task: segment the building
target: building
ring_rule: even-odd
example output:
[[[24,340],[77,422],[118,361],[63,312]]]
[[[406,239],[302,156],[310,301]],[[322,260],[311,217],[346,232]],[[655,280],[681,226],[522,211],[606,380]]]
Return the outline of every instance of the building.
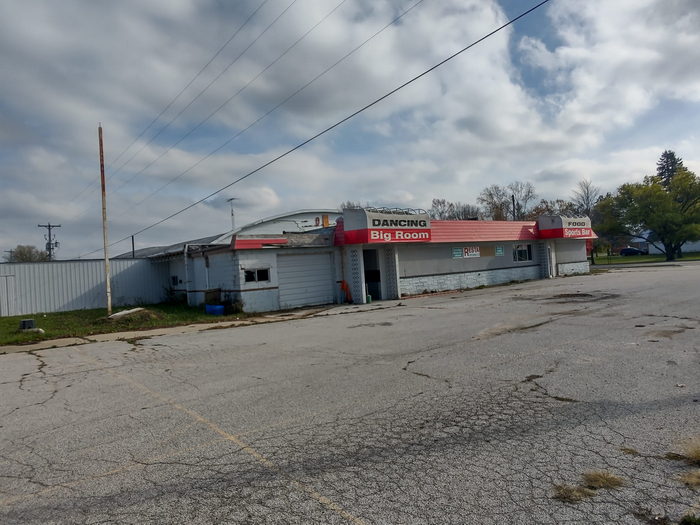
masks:
[[[422,210],[374,209],[346,209],[341,212],[330,210],[305,210],[260,220],[205,244],[185,243],[177,249],[150,256],[154,262],[169,262],[172,293],[185,295],[189,304],[196,305],[215,299],[240,303],[245,311],[268,311],[320,304],[347,302],[361,303],[437,291],[460,289],[588,272],[587,242],[595,238],[588,218],[540,217],[538,221],[434,221]]]
[[[246,312],[257,312],[333,303],[353,302],[357,304],[430,292],[468,288],[588,272],[587,245],[595,237],[588,218],[544,216],[535,221],[433,221],[423,210],[371,209],[303,210],[259,220],[230,232],[163,247],[150,247],[113,258],[112,296],[114,305],[145,304],[181,297],[191,305],[222,302],[239,303]],[[104,307],[104,280],[99,260],[0,265],[0,316]]]

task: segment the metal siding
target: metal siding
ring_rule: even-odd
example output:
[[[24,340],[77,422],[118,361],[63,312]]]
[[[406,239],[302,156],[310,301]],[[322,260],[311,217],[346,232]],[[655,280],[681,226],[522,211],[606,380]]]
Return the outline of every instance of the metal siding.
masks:
[[[102,260],[90,260],[88,261],[58,261],[42,263],[22,263],[0,264],[0,275],[15,275],[16,315],[105,307],[106,301],[104,289],[104,264]],[[142,259],[113,259],[111,263],[113,298],[113,305],[156,303],[164,300],[164,288],[167,284],[167,266]]]
[[[280,308],[291,308],[300,306],[332,303],[334,299],[331,258],[329,253],[296,255],[278,255],[277,267],[279,286],[279,294]]]

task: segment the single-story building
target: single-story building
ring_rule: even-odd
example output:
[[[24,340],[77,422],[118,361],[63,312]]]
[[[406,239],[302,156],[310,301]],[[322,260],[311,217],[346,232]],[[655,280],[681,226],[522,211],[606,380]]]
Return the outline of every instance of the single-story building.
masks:
[[[595,237],[588,218],[544,216],[535,221],[455,221],[433,220],[422,210],[360,208],[341,210],[304,210],[257,221],[206,243],[184,243],[177,249],[149,256],[155,262],[167,262],[172,293],[186,295],[189,304],[196,305],[215,299],[241,303],[244,311],[267,311],[313,305],[344,302],[365,303],[372,300],[397,299],[402,296],[588,272],[587,243]]]

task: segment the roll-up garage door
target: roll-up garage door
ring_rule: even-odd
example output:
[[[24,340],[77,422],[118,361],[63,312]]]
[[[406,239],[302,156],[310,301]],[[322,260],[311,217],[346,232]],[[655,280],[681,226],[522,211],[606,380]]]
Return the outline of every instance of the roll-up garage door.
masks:
[[[285,255],[279,255],[277,259],[278,265],[278,273],[280,308],[284,309],[308,305],[328,304],[334,302],[331,256],[328,252],[321,254]]]

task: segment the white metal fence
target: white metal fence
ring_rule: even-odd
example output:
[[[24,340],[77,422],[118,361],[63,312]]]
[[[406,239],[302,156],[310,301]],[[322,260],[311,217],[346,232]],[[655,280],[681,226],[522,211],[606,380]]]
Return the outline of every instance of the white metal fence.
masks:
[[[106,301],[103,260],[76,260],[35,263],[12,263],[0,264],[0,316],[22,315],[43,312],[53,312],[106,307]],[[168,281],[168,271],[167,264],[153,262],[146,259],[110,259],[112,279],[112,291],[113,305],[152,304],[164,300]]]

